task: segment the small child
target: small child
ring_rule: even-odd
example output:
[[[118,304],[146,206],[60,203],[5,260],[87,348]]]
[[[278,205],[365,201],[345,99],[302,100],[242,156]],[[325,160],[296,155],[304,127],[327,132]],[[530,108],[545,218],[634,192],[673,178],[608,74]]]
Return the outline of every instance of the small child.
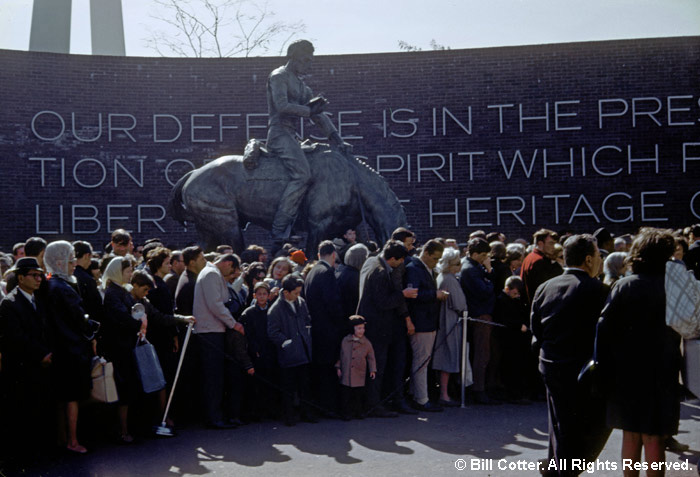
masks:
[[[496,346],[501,350],[500,365],[501,376],[510,400],[517,404],[529,404],[527,397],[531,392],[533,376],[533,360],[530,350],[531,335],[528,328],[529,320],[528,309],[521,297],[524,287],[522,280],[517,276],[511,276],[506,280],[504,289],[497,295],[493,316],[495,322],[505,325],[505,328],[499,329],[499,333],[491,336],[500,342]]]
[[[342,341],[340,358],[335,366],[341,382],[341,416],[343,420],[349,420],[353,417],[362,419],[365,394],[365,381],[367,373],[367,366],[369,365],[369,375],[371,379],[375,379],[377,369],[373,347],[369,340],[364,337],[366,320],[361,315],[353,315],[348,318],[354,330],[353,334],[347,335]]]

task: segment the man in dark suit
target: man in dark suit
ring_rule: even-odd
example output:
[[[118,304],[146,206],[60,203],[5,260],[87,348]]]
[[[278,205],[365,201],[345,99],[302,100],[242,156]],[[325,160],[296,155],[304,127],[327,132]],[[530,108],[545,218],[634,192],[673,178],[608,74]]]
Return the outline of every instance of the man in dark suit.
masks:
[[[438,290],[434,272],[435,267],[442,256],[444,249],[443,245],[435,240],[429,240],[423,247],[419,257],[406,266],[406,282],[408,287],[418,289],[416,298],[407,300],[408,308],[412,321],[415,327],[415,333],[409,337],[412,353],[412,374],[411,387],[416,409],[424,411],[435,412],[442,411],[442,407],[429,401],[428,390],[428,366],[432,352],[439,320],[440,302],[448,297],[448,293],[442,290]]]
[[[319,260],[308,273],[304,286],[304,294],[311,318],[312,330],[313,355],[311,376],[313,392],[316,400],[320,407],[331,412],[337,412],[339,391],[337,374],[334,365],[340,355],[340,344],[344,335],[344,328],[348,317],[342,314],[340,294],[337,284],[334,267],[337,255],[333,242],[327,240],[320,243],[318,255]]]
[[[179,278],[175,296],[176,304],[175,311],[179,314],[191,316],[193,311],[195,285],[197,276],[207,263],[201,248],[197,246],[191,246],[183,250],[183,258],[186,268]]]
[[[584,364],[592,357],[596,326],[608,293],[607,287],[596,278],[602,260],[593,235],[573,235],[564,243],[564,251],[567,268],[563,275],[551,279],[540,286],[534,296],[531,317],[531,327],[533,334],[533,346],[539,349],[540,364],[539,368],[546,386],[549,417],[549,461],[545,467],[548,475],[578,475],[580,471],[558,468],[559,461],[571,463],[572,458],[584,459],[589,462],[595,460],[607,441],[610,431],[605,424],[605,402],[591,397],[590,393],[578,386],[577,377]]]
[[[52,433],[47,427],[52,406],[48,401],[50,382],[49,370],[51,365],[52,356],[44,304],[35,294],[41,285],[44,275],[36,259],[31,257],[19,258],[12,270],[17,280],[17,287],[4,298],[0,304],[0,350],[2,354],[1,397],[3,411],[0,419],[7,421],[3,423],[3,451],[8,451],[8,457],[27,457],[34,452],[38,453],[48,448]]]
[[[97,287],[97,283],[89,269],[92,256],[92,247],[90,243],[83,241],[75,241],[73,244],[76,260],[76,267],[73,274],[78,282],[78,286],[83,303],[83,307],[93,321],[101,322],[103,314],[103,301]]]
[[[277,348],[278,361],[281,369],[281,385],[285,393],[283,397],[286,426],[293,426],[296,422],[293,405],[296,393],[299,397],[302,420],[313,423],[319,422],[309,405],[309,365],[312,360],[312,339],[309,329],[311,325],[311,321],[305,300],[300,297],[304,281],[290,273],[282,281],[282,293],[271,307],[268,316],[268,336],[270,340]]]
[[[367,336],[374,348],[377,365],[377,374],[368,387],[367,393],[368,403],[373,415],[377,417],[397,417],[396,413],[388,410],[381,404],[382,396],[382,384],[388,393],[393,393],[394,405],[400,412],[410,414],[417,413],[404,401],[402,389],[406,355],[406,336],[414,334],[415,328],[410,318],[404,298],[415,298],[418,290],[406,288],[402,290],[392,275],[403,262],[408,253],[404,244],[393,239],[386,243],[380,256],[370,257],[363,265],[360,277],[360,298],[357,313],[366,319]]]
[[[691,239],[689,248],[683,259],[688,269],[694,273],[696,279],[700,280],[700,224],[695,224],[691,229],[690,237]]]

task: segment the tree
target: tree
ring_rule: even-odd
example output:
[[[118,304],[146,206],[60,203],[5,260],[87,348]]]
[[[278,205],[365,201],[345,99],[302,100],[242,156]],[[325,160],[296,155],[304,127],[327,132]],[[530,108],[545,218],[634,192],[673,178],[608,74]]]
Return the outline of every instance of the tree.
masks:
[[[278,47],[276,53],[281,55],[288,42],[299,34],[305,31],[305,24],[301,22],[274,21],[274,12],[270,11],[267,3],[258,3],[254,0],[152,0],[163,10],[152,17],[162,23],[165,29],[154,30],[146,41],[148,46],[163,56],[206,57],[225,57],[261,55],[269,52],[271,48]]]
[[[399,39],[398,44],[399,50],[403,51],[410,52],[422,51],[422,48],[414,45],[409,44],[409,43]],[[450,50],[450,47],[439,44],[433,39],[430,42],[430,50]]]

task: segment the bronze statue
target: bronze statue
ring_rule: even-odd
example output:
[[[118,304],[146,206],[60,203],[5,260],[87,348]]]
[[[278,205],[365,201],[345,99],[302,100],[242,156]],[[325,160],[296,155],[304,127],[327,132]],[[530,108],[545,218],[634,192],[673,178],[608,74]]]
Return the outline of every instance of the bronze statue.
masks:
[[[321,97],[314,98],[311,89],[305,85],[302,76],[308,73],[312,63],[314,47],[307,39],[293,42],[288,48],[287,53],[288,63],[274,70],[269,76],[267,84],[267,97],[269,116],[267,142],[267,148],[270,153],[282,162],[290,177],[274,215],[271,227],[271,234],[274,241],[283,242],[288,238],[311,179],[311,175],[308,162],[296,138],[296,130],[299,124],[299,118],[311,118],[314,123],[319,125],[334,147],[343,148],[343,142],[335,128],[323,111],[327,101]]]
[[[183,176],[173,189],[168,206],[169,214],[180,222],[193,221],[207,249],[212,249],[221,243],[231,244],[238,252],[244,249],[242,229],[249,221],[271,231],[272,239],[278,244],[288,238],[294,225],[308,233],[306,245],[307,254],[315,256],[318,243],[323,239],[340,236],[349,228],[354,228],[365,219],[380,243],[386,242],[395,228],[406,225],[405,213],[397,197],[380,175],[350,154],[350,145],[344,143],[323,110],[327,102],[323,97],[314,97],[300,76],[308,72],[313,56],[314,46],[304,39],[291,44],[287,51],[288,63],[270,73],[267,86],[269,125],[266,147],[252,139],[245,149],[244,156],[224,156]],[[309,118],[322,128],[331,145],[307,142],[299,143],[295,135],[300,117]]]
[[[222,243],[230,244],[239,252],[244,249],[242,230],[246,223],[250,222],[269,230],[273,223],[273,218],[284,196],[290,177],[284,165],[274,157],[260,157],[258,168],[251,169],[244,167],[242,156],[224,156],[188,173],[180,179],[173,189],[168,206],[169,214],[180,222],[193,221],[206,248],[211,249]],[[395,228],[407,225],[403,207],[384,179],[370,167],[350,155],[335,151],[325,144],[312,144],[306,149],[311,175],[308,192],[303,200],[297,224],[308,232],[306,245],[307,255],[315,256],[318,243],[323,239],[342,235],[349,228],[355,228],[362,220],[363,214],[380,244],[388,239]]]

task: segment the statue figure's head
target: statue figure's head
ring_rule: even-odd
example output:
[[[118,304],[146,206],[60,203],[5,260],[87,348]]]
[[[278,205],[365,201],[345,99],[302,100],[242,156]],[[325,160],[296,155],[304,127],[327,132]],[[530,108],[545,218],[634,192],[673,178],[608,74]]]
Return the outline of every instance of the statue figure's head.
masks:
[[[313,55],[315,50],[313,45],[310,41],[306,40],[298,40],[293,42],[288,46],[287,53],[287,58],[291,59],[295,58],[299,58],[305,55]]]
[[[289,45],[287,52],[288,64],[296,74],[301,75],[307,74],[310,70],[313,58],[314,48],[311,42],[307,40],[297,40]]]

